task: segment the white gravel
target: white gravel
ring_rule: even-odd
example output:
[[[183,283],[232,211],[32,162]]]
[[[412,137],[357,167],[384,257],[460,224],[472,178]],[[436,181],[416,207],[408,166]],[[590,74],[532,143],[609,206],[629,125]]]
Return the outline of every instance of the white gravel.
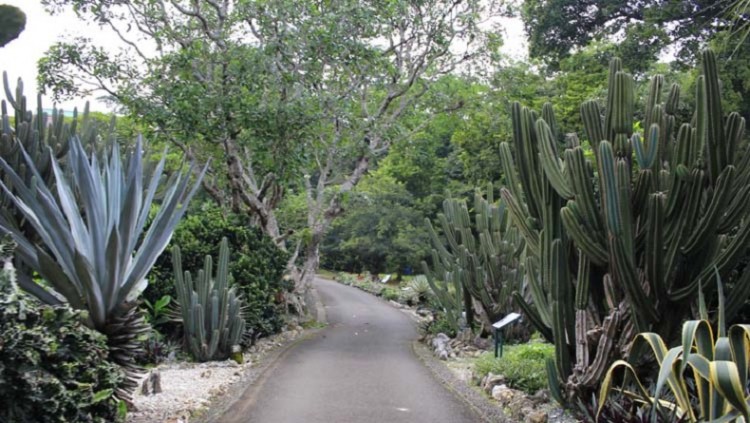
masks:
[[[243,374],[251,369],[266,355],[273,350],[300,336],[302,327],[260,340],[244,354],[244,363],[240,365],[232,360],[202,363],[182,362],[163,364],[157,367],[161,376],[162,394],[143,396],[139,389],[134,398],[135,412],[128,412],[127,423],[156,423],[160,422],[177,423],[189,423],[191,418],[205,413],[213,401],[224,394],[242,379]]]

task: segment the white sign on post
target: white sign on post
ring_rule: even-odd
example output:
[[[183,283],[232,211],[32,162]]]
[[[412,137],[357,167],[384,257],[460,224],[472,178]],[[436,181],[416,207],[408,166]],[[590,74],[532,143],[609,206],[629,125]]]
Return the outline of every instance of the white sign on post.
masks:
[[[519,319],[522,316],[518,313],[512,312],[505,316],[504,318],[497,322],[492,325],[494,329],[501,329],[505,326]]]

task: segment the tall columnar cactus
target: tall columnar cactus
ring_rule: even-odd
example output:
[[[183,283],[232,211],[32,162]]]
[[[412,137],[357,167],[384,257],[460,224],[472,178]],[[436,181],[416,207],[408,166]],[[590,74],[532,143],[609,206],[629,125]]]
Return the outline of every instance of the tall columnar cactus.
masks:
[[[523,246],[523,240],[516,230],[509,226],[505,204],[493,201],[493,188],[490,184],[485,197],[479,192],[475,193],[474,204],[474,222],[472,222],[466,202],[454,199],[446,199],[443,204],[444,212],[438,215],[442,236],[438,235],[428,219],[427,224],[433,245],[432,258],[432,268],[423,263],[428,280],[439,299],[448,295],[448,300],[456,303],[459,298],[445,293],[438,281],[442,280],[453,284],[455,294],[464,290],[482,306],[489,323],[495,322],[517,308],[513,301],[513,292],[523,292],[522,267],[519,259]]]
[[[29,109],[27,98],[24,93],[23,81],[19,78],[14,93],[11,89],[7,74],[3,72],[3,83],[6,99],[0,103],[2,126],[0,130],[0,155],[16,172],[26,184],[30,184],[35,173],[28,169],[22,150],[27,154],[34,164],[34,168],[45,184],[51,184],[53,180],[52,161],[62,162],[69,151],[69,141],[72,136],[79,136],[84,146],[89,147],[99,144],[99,132],[94,120],[89,117],[88,102],[83,113],[79,118],[77,110],[73,111],[72,118],[66,121],[63,110],[53,108],[50,114],[46,113],[42,107],[41,93],[37,95],[37,108],[33,111]],[[6,221],[22,229],[25,233],[30,234],[34,231],[27,225],[22,216],[13,205],[12,198],[0,191],[0,213]],[[15,192],[9,176],[0,169],[0,179]],[[108,133],[101,132],[105,138],[111,138],[113,125]]]
[[[203,269],[199,270],[194,281],[189,270],[183,273],[179,246],[173,247],[173,262],[177,297],[184,327],[186,342],[194,358],[199,361],[227,359],[238,346],[245,331],[245,320],[243,314],[243,301],[229,282],[228,277],[229,248],[227,239],[223,238],[220,244],[218,267],[214,278],[212,256],[206,255]]]
[[[604,114],[595,100],[580,106],[586,134],[594,153],[593,164],[584,157],[584,148],[574,139],[560,143],[551,106],[546,104],[541,117],[516,103],[512,109],[514,133],[513,147],[505,143],[500,150],[508,184],[501,192],[514,221],[527,241],[527,254],[538,259],[541,278],[529,278],[534,305],[516,296],[525,313],[556,346],[556,362],[548,367],[554,389],[563,385],[566,389],[555,393],[568,399],[594,391],[608,366],[625,351],[637,332],[652,331],[669,340],[678,337],[682,320],[692,317],[690,303],[700,286],[708,287],[715,268],[726,281],[746,254],[750,233],[750,154],[740,154],[745,122],[736,112],[724,117],[714,55],[709,50],[703,53],[703,74],[697,81],[696,111],[691,122],[678,123],[675,112],[679,99],[679,86],[672,86],[665,97],[662,76],[653,77],[643,116],[644,134],[634,133],[634,86],[632,77],[623,71],[619,59],[611,63],[607,104]],[[750,294],[750,271],[735,279],[726,314],[733,316]]]

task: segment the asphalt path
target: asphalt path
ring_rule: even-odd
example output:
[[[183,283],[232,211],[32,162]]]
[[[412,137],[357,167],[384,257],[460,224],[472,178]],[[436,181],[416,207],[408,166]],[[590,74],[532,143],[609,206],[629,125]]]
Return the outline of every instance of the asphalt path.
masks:
[[[218,421],[224,423],[404,423],[430,422],[461,423],[477,422],[481,419],[462,402],[437,382],[412,352],[411,344],[418,337],[414,324],[408,316],[379,299],[357,289],[318,278],[315,283],[326,309],[329,326],[315,336],[300,342],[284,353],[257,383],[249,387],[241,397]]]

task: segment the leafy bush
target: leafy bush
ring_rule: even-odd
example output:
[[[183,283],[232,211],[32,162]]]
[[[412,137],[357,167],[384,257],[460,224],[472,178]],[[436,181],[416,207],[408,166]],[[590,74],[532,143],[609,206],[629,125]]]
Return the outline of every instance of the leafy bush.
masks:
[[[381,292],[382,299],[396,301],[400,298],[400,294],[399,291],[393,288],[389,287],[386,288],[384,288]]]
[[[340,272],[336,274],[335,280],[341,283],[349,286],[353,285],[356,281],[356,277],[353,275],[349,273],[344,272]]]
[[[51,306],[42,304],[19,290],[15,284],[13,270],[5,270],[0,273],[0,422],[110,422],[119,420],[118,413],[119,402],[114,397],[114,391],[125,377],[119,367],[107,361],[109,355],[105,336],[85,326],[86,312],[74,310],[67,306]]]
[[[456,326],[447,318],[445,313],[440,312],[435,314],[434,320],[430,322],[425,325],[424,329],[427,333],[435,335],[439,333],[443,333],[452,338],[456,336],[457,333]]]
[[[225,236],[228,240],[231,253],[229,268],[230,277],[248,304],[246,312],[247,328],[255,333],[255,336],[277,332],[283,324],[279,310],[275,301],[277,294],[292,287],[285,285],[282,278],[289,255],[281,250],[257,228],[252,227],[246,220],[245,216],[227,213],[212,203],[204,203],[199,207],[190,211],[177,227],[167,252],[161,254],[149,276],[149,286],[145,292],[145,298],[153,304],[165,295],[175,296],[171,248],[175,245],[180,247],[184,269],[198,269],[203,267],[203,262],[206,255],[215,256],[215,248]]]
[[[538,342],[505,346],[503,357],[495,358],[493,353],[486,353],[479,357],[475,365],[475,369],[478,374],[483,375],[490,373],[504,375],[510,387],[524,391],[531,394],[548,386],[546,368],[546,360],[554,357],[554,345]]]

